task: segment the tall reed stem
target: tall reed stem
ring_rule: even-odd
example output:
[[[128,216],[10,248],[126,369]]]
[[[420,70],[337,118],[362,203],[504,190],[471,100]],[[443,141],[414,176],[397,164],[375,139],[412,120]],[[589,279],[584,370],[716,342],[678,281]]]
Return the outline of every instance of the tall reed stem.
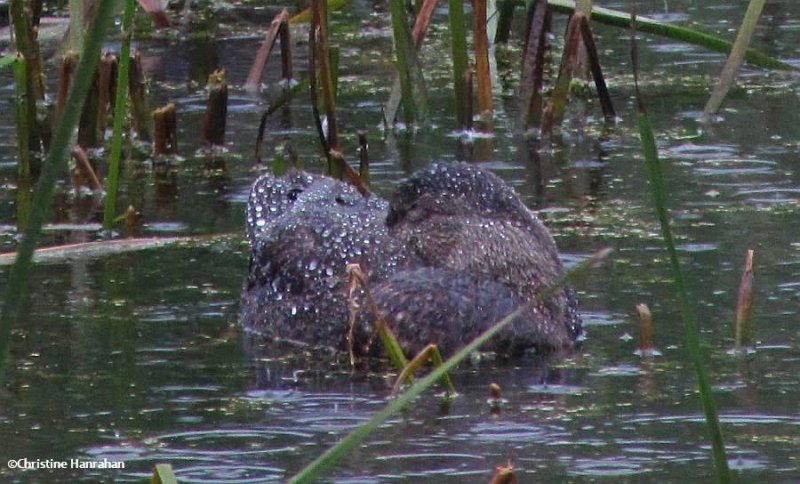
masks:
[[[631,20],[631,54],[638,111],[638,125],[644,154],[646,171],[655,209],[668,255],[673,279],[673,284],[678,296],[681,314],[684,324],[687,351],[694,367],[701,403],[705,414],[706,424],[711,436],[713,458],[718,480],[722,483],[730,483],[730,476],[723,438],[716,407],[703,360],[694,310],[691,304],[675,246],[670,226],[667,203],[667,193],[659,159],[654,135],[638,85],[638,56],[635,37],[635,20]]]
[[[109,169],[107,181],[103,223],[104,230],[111,231],[116,212],[116,205],[119,180],[123,125],[127,109],[130,57],[130,48],[132,36],[132,25],[135,8],[136,0],[125,0],[122,24],[122,42],[120,50],[119,65],[117,76],[111,144],[109,160]]]
[[[474,29],[473,38],[475,54],[475,74],[477,82],[477,97],[479,114],[481,117],[490,116],[493,109],[492,91],[490,70],[489,63],[489,50],[487,28],[487,0],[472,0],[474,15]]]
[[[31,124],[28,118],[31,114],[29,105],[32,101],[27,94],[27,63],[25,57],[18,52],[13,68],[16,88],[15,97],[15,111],[17,130],[18,156],[17,175],[16,211],[17,221],[17,228],[20,232],[25,230],[30,209],[31,199],[30,189],[32,185],[30,165],[30,155],[29,134],[28,130]]]
[[[425,84],[408,20],[403,0],[389,0],[393,32],[395,43],[396,64],[400,79],[402,104],[403,108],[403,122],[409,126],[415,122],[428,123],[429,115]]]
[[[449,25],[451,41],[451,51],[453,67],[453,73],[454,91],[457,121],[460,128],[467,126],[466,85],[466,74],[468,67],[467,42],[467,34],[466,21],[464,13],[464,2],[460,0],[448,0],[448,5]]]
[[[765,3],[765,0],[751,0],[748,5],[743,21],[724,67],[709,99],[704,109],[704,118],[708,119],[711,116],[717,113],[726,95],[735,82],[737,74],[743,62],[753,34]]]
[[[88,92],[99,57],[103,39],[113,20],[115,9],[115,0],[99,0],[97,14],[95,19],[88,31],[84,47],[63,114],[57,121],[57,126],[49,152],[43,165],[26,230],[18,248],[16,261],[10,270],[0,322],[0,382],[4,378],[10,344],[10,335],[12,327],[18,319],[28,292],[28,279],[34,250],[38,242],[42,226],[50,211],[56,178],[66,170],[71,138],[78,121],[85,98]]]

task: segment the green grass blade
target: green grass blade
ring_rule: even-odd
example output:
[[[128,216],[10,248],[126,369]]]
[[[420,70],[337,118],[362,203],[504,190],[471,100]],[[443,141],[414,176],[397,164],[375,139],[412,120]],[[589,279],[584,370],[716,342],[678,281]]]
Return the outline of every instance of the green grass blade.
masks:
[[[641,112],[638,118],[639,129],[645,156],[648,177],[665,246],[668,252],[675,288],[678,294],[684,324],[687,349],[695,370],[700,397],[708,428],[711,434],[714,462],[719,481],[725,483],[730,482],[730,477],[722,433],[715,404],[703,361],[703,356],[700,346],[695,314],[689,299],[669,223],[666,200],[666,192],[657,153],[653,131],[646,113]]]
[[[413,385],[366,422],[351,432],[338,443],[315,460],[290,479],[290,483],[301,483],[310,482],[318,477],[327,469],[333,466],[344,456],[353,449],[389,418],[398,412],[419,395],[442,377],[526,310],[527,306],[523,305],[495,324],[443,363]],[[555,281],[541,292],[535,300],[539,300],[547,297],[555,290],[604,258],[611,251],[602,249],[590,258],[569,271],[561,278]]]
[[[744,60],[745,53],[750,43],[759,18],[765,4],[765,0],[751,0],[749,4],[742,23],[732,48],[729,56],[711,95],[704,109],[704,116],[706,119],[718,112],[723,100],[735,82],[737,74]]]
[[[13,70],[15,82],[15,94],[14,105],[15,109],[17,146],[18,150],[16,206],[17,225],[18,231],[24,231],[30,211],[31,199],[30,191],[32,184],[30,161],[31,161],[30,146],[30,129],[31,123],[28,117],[33,114],[29,104],[32,100],[26,94],[26,89],[28,85],[28,71],[27,62],[22,54],[18,54]]]
[[[171,465],[169,464],[157,464],[153,470],[153,474],[150,481],[150,484],[178,484],[178,482]]]
[[[732,48],[731,43],[719,37],[692,29],[676,26],[637,16],[637,31],[658,35],[696,45],[728,55]],[[593,5],[591,21],[619,27],[630,28],[630,19],[628,13],[600,7]],[[779,70],[800,70],[799,68],[775,59],[753,49],[747,49],[745,59],[748,63],[760,67]],[[575,7],[575,2],[571,0],[548,0],[549,7],[555,12],[571,14]]]
[[[103,40],[113,20],[116,2],[112,0],[100,0],[94,21],[88,31],[84,48],[62,116],[58,122],[53,138],[50,152],[42,165],[42,169],[25,233],[19,246],[17,259],[9,274],[4,303],[0,317],[0,382],[5,376],[5,371],[10,345],[10,334],[13,325],[17,320],[26,295],[32,255],[39,239],[41,228],[45,219],[49,214],[53,197],[55,182],[58,176],[66,172],[67,160],[71,142],[98,60]]]
[[[638,108],[638,125],[644,154],[647,177],[653,198],[656,214],[659,221],[665,246],[668,253],[674,286],[678,296],[681,313],[684,324],[687,351],[694,367],[701,403],[705,416],[707,427],[711,435],[713,459],[719,483],[730,483],[730,476],[722,433],[716,407],[703,360],[694,310],[690,302],[670,226],[667,204],[667,192],[657,150],[654,134],[636,82],[636,93]],[[634,42],[632,52],[635,81],[638,77],[638,62]]]
[[[400,78],[402,104],[403,108],[403,122],[409,126],[415,121],[426,124],[429,120],[429,112],[427,100],[427,94],[420,64],[407,17],[404,0],[389,0],[390,12],[395,44],[397,70]]]
[[[106,191],[103,225],[104,229],[108,231],[112,228],[115,219],[117,195],[119,180],[123,125],[127,108],[129,67],[130,63],[130,48],[132,33],[132,23],[135,10],[136,0],[125,0],[122,24],[122,40],[117,78],[116,93],[109,163],[109,170]]]

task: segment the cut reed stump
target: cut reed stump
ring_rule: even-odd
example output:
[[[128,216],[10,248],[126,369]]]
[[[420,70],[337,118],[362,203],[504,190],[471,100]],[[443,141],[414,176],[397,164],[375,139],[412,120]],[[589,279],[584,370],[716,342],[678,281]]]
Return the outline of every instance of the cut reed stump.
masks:
[[[639,341],[638,354],[642,356],[651,356],[654,350],[653,341],[653,325],[651,312],[648,306],[644,302],[636,305],[635,309],[640,322]]]
[[[98,96],[97,125],[101,141],[108,123],[109,112],[114,108],[116,89],[116,82],[118,67],[118,57],[114,54],[107,51],[101,58],[98,68]]]
[[[736,310],[735,341],[736,348],[749,347],[753,345],[752,337],[751,322],[752,293],[753,285],[753,262],[754,250],[749,248],[746,253],[744,266],[739,288]]]
[[[207,87],[208,95],[206,110],[201,133],[201,144],[206,145],[215,145],[219,146],[224,145],[227,112],[228,96],[228,88],[224,69],[220,69],[209,75]]]
[[[132,48],[130,57],[129,84],[130,111],[131,113],[133,126],[140,140],[144,142],[149,142],[153,140],[154,134],[154,128],[150,110],[146,95],[146,82],[141,62],[141,54],[136,50]]]
[[[152,112],[154,129],[154,140],[153,149],[154,155],[173,155],[177,153],[177,122],[176,109],[175,104],[171,103],[163,107],[157,109]]]
[[[73,73],[77,65],[79,58],[78,52],[72,51],[67,51],[62,58],[59,71],[58,90],[55,109],[56,117],[57,118],[61,115],[70,88]]]
[[[504,466],[500,466],[496,467],[495,472],[489,484],[515,484],[518,482],[515,474],[513,466],[511,462]]]

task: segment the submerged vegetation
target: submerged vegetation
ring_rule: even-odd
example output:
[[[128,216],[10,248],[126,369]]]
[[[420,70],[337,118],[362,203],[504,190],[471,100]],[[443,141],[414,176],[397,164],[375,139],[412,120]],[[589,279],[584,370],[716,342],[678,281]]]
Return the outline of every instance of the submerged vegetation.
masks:
[[[118,216],[117,197],[124,139],[148,142],[153,137],[153,157],[171,157],[177,150],[176,106],[172,103],[151,113],[143,90],[142,69],[130,47],[136,2],[125,0],[121,28],[122,45],[116,62],[113,95],[96,106],[84,101],[100,75],[97,69],[103,41],[116,13],[113,0],[99,0],[79,54],[65,53],[62,84],[63,98],[54,115],[52,140],[48,135],[48,122],[39,115],[46,110],[38,45],[23,0],[12,0],[11,5],[16,53],[0,57],[0,69],[13,69],[16,86],[15,109],[18,148],[17,223],[22,236],[8,279],[0,324],[0,379],[5,375],[13,326],[19,324],[20,310],[26,301],[33,255],[52,204],[56,181],[65,175],[78,129],[104,133],[107,107],[114,107],[108,162],[103,229],[113,239],[113,228],[126,216]],[[573,1],[528,1],[516,107],[516,131],[539,141],[549,139],[563,122],[575,79],[591,76],[606,124],[635,114],[614,108],[606,80],[591,24],[597,22],[665,36],[727,53],[732,44],[708,34],[639,17],[633,23],[628,15],[581,1],[577,12]],[[261,77],[276,41],[280,43],[283,89],[262,115],[255,157],[261,161],[261,144],[267,118],[305,90],[310,97],[313,121],[329,174],[352,183],[365,197],[371,193],[366,134],[359,132],[359,170],[353,169],[341,146],[343,128],[337,117],[339,71],[337,38],[329,29],[329,8],[348,8],[344,4],[312,0],[307,15],[291,17],[285,8],[273,19],[245,84],[250,92],[258,92]],[[489,55],[489,41],[510,42],[513,14],[524,6],[513,0],[498,2],[497,11],[488,11],[494,3],[478,0],[472,3],[473,25],[471,43],[463,2],[448,1],[449,64],[452,69],[452,117],[459,128],[471,134],[474,119],[479,121],[479,131],[492,132],[493,103]],[[646,170],[685,325],[685,343],[697,376],[699,393],[709,429],[716,472],[721,483],[730,480],[722,434],[702,353],[698,330],[670,227],[667,192],[652,128],[637,84],[636,88],[638,124]],[[432,123],[423,61],[418,54],[437,4],[431,0],[417,2],[415,14],[410,17],[406,1],[389,0],[397,75],[383,112],[386,130],[410,134]],[[436,368],[398,396],[373,417],[292,478],[292,482],[305,482],[318,476],[439,379],[452,391],[447,373],[513,319],[513,312]],[[718,111],[743,61],[771,69],[796,68],[747,48],[764,1],[753,0],[730,56],[704,112],[708,118]],[[198,142],[216,157],[224,143],[229,88],[223,70],[209,77],[206,121]],[[736,345],[750,346],[752,251],[745,265],[737,311]],[[308,22],[308,65],[305,74],[295,80],[290,23]],[[559,67],[548,69],[553,14],[569,14]],[[652,319],[646,307],[640,309],[645,335],[640,348],[643,354],[652,347]],[[170,468],[157,469],[152,482],[175,482]],[[87,157],[77,156],[87,178],[96,178]],[[83,150],[102,144],[102,136],[91,142],[77,135]],[[496,35],[488,33],[486,24],[499,15]],[[604,253],[570,271],[570,278],[601,257]],[[286,160],[277,156],[272,169],[286,171]],[[397,349],[392,360],[402,368],[408,364]],[[164,13],[154,10],[149,12],[163,26]],[[538,295],[544,298],[560,281]],[[34,163],[46,147],[44,161]],[[126,116],[130,118],[130,133],[126,133]],[[473,95],[477,102],[477,115],[473,112]],[[639,69],[634,55],[633,70]],[[97,92],[89,97],[97,103]]]

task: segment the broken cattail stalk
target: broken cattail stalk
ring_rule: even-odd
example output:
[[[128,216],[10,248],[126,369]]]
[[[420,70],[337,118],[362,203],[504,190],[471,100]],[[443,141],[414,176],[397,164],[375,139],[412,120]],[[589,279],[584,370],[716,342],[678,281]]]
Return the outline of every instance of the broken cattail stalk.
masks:
[[[346,268],[348,284],[348,306],[350,311],[349,330],[347,337],[349,349],[351,364],[355,364],[355,355],[353,350],[354,336],[354,330],[357,316],[361,310],[361,306],[356,299],[356,293],[359,287],[364,291],[368,311],[372,317],[377,332],[383,344],[390,361],[400,371],[408,366],[408,362],[399,344],[386,323],[372,296],[367,276],[359,263],[349,263]]]
[[[286,78],[286,54],[285,50],[289,44],[288,35],[288,24],[289,14],[287,9],[284,9],[274,17],[266,34],[266,38],[258,50],[252,65],[245,84],[245,89],[251,92],[257,92],[263,72],[267,64],[270,55],[279,36],[281,40],[281,50],[284,72],[284,78]],[[289,78],[291,78],[291,60],[289,57]]]
[[[546,40],[545,34],[546,0],[533,0],[529,7],[527,35],[523,57],[523,66],[518,105],[518,123],[522,128],[541,120],[541,95],[545,44]]]
[[[565,43],[558,76],[548,104],[550,108],[549,117],[542,119],[542,132],[545,136],[550,134],[555,126],[560,124],[563,118],[566,107],[572,75],[579,61],[579,55],[581,44],[581,34],[580,23],[581,19],[585,20],[585,16],[580,12],[575,12],[572,16],[567,28]]]
[[[96,126],[98,131],[99,139],[102,140],[108,121],[109,108],[113,109],[114,100],[116,91],[116,80],[118,64],[117,56],[111,53],[105,53],[101,58],[98,68],[98,96],[97,117]]]
[[[704,121],[708,121],[711,116],[717,113],[727,93],[734,84],[739,70],[743,62],[759,18],[766,1],[762,0],[750,0],[743,21],[724,67],[719,77],[710,97],[705,106],[703,116]]]
[[[385,321],[372,296],[366,274],[358,263],[347,264],[348,288],[348,305],[350,309],[349,331],[347,336],[350,352],[351,364],[355,364],[355,355],[353,350],[354,334],[356,319],[362,307],[356,300],[356,292],[359,287],[363,289],[368,311],[372,316],[375,329],[390,360],[400,372],[395,383],[393,391],[397,392],[402,384],[412,379],[414,373],[423,365],[429,361],[437,368],[443,365],[443,360],[437,346],[433,344],[428,345],[415,356],[411,361],[407,360],[403,351],[391,329]],[[440,379],[448,396],[457,394],[448,373],[444,372]]]
[[[587,16],[583,16],[578,20],[584,45],[588,56],[593,79],[601,105],[604,116],[607,121],[613,121],[616,116],[602,71],[596,46],[589,21]],[[591,1],[588,6],[591,11]]]
[[[359,177],[364,184],[368,186],[370,178],[369,167],[368,144],[365,131],[359,130],[357,134],[359,146],[358,150],[359,156]]]
[[[486,119],[491,118],[493,107],[491,77],[489,63],[489,52],[487,32],[487,0],[472,0],[474,15],[474,29],[473,33],[475,56],[475,75],[477,79],[477,99],[479,115],[482,119]]]
[[[126,211],[125,216],[125,233],[128,238],[132,237],[135,235],[140,216],[133,205],[129,205]]]
[[[157,109],[152,112],[154,129],[154,143],[153,147],[154,155],[172,155],[177,153],[177,122],[176,109],[175,104],[171,103],[163,107]]]
[[[78,63],[79,55],[76,51],[67,51],[62,58],[61,65],[59,72],[58,91],[55,108],[56,118],[60,117],[68,94],[73,72]]]
[[[429,344],[418,353],[402,370],[399,374],[393,387],[393,392],[398,393],[403,384],[412,380],[413,375],[425,364],[429,361],[435,367],[439,367],[443,365],[443,359],[440,352],[435,344]],[[449,374],[445,373],[441,378],[441,382],[445,389],[446,395],[451,396],[457,394],[456,390],[449,377]],[[384,325],[385,330],[394,337],[389,327]]]
[[[489,386],[489,401],[490,411],[493,417],[499,416],[501,412],[502,402],[502,390],[500,386],[496,383],[491,383]]]
[[[354,186],[362,195],[367,196],[372,193],[359,176],[345,160],[341,152],[333,149],[328,153],[335,172],[341,173],[341,178]]]
[[[651,311],[647,305],[642,303],[636,305],[635,309],[640,322],[639,341],[638,353],[642,356],[648,356],[652,354],[654,349],[653,342],[653,327]]]
[[[146,95],[146,82],[141,62],[141,54],[136,50],[132,48],[130,61],[129,84],[130,111],[131,113],[133,126],[140,140],[146,142],[153,140],[154,132],[153,121]]]
[[[79,145],[74,145],[71,151],[71,155],[76,163],[76,170],[78,170],[82,178],[86,180],[93,191],[101,191],[103,187],[90,161],[87,153],[85,149]]]
[[[224,141],[226,125],[228,97],[228,88],[225,76],[225,70],[221,69],[213,72],[209,77],[207,86],[208,92],[208,97],[205,115],[201,132],[201,143],[204,145],[224,145]]]
[[[739,348],[752,346],[751,315],[753,280],[753,261],[754,249],[748,249],[746,253],[744,266],[739,288],[736,310],[735,339],[735,347]]]
[[[506,466],[500,466],[495,468],[495,472],[489,484],[517,484],[517,479],[514,470],[513,466],[510,461]]]

